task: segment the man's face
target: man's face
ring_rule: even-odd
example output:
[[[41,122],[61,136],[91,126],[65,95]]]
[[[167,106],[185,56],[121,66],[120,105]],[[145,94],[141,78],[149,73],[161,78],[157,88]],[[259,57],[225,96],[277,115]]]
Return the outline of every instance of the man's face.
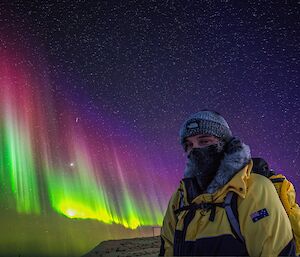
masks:
[[[188,137],[185,139],[184,148],[187,154],[189,154],[192,149],[195,148],[201,148],[206,147],[213,144],[217,144],[220,140],[220,139],[214,136],[210,135],[202,134],[197,135]]]

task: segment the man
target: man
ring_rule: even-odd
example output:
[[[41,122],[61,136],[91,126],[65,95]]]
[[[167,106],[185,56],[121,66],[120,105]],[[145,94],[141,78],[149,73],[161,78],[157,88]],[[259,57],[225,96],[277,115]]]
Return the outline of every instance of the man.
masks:
[[[161,256],[184,255],[226,256],[230,255],[241,256],[295,256],[295,248],[291,226],[287,215],[273,185],[266,177],[251,173],[253,164],[251,158],[249,147],[237,138],[232,136],[231,130],[225,120],[218,112],[203,110],[194,114],[185,121],[180,130],[180,140],[188,158],[184,173],[184,177],[180,182],[180,186],[171,198],[165,215],[161,232]],[[237,213],[229,213],[228,208],[228,202],[233,203],[234,194]],[[230,222],[229,217],[237,217],[238,222]]]

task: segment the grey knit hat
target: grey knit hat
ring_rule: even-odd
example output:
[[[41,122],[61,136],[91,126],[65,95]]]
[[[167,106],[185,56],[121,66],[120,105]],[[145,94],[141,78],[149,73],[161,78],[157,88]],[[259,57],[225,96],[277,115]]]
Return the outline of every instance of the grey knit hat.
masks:
[[[186,137],[194,136],[198,134],[206,134],[215,136],[224,139],[231,137],[232,133],[225,119],[218,113],[214,111],[206,110],[202,110],[192,115],[185,121],[181,127],[179,132],[180,138],[180,143],[183,145]]]

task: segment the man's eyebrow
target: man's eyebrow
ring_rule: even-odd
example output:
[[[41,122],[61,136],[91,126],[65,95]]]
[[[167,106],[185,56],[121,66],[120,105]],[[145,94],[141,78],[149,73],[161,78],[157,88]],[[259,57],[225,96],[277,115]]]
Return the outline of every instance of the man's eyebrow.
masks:
[[[202,138],[211,137],[211,135],[199,135],[198,138]]]
[[[197,135],[198,138],[204,138],[211,137],[211,135]],[[188,139],[186,139],[185,138],[184,143],[190,142]]]

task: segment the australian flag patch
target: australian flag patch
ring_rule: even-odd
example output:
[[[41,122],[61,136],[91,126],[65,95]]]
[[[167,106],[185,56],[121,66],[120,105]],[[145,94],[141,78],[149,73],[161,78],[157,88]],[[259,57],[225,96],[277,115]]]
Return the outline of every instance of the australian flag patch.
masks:
[[[269,216],[269,214],[266,208],[260,210],[256,212],[255,212],[250,215],[251,218],[254,223],[260,220],[265,217]]]

